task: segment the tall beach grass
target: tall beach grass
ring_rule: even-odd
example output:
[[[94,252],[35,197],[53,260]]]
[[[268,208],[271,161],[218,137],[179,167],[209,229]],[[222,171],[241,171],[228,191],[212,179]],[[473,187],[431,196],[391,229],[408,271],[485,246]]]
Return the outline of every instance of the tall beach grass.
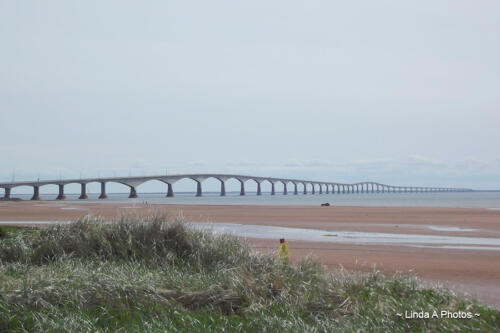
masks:
[[[439,288],[424,288],[414,276],[396,275],[388,278],[375,270],[368,274],[349,273],[344,271],[329,273],[316,261],[306,258],[294,265],[282,265],[274,256],[257,253],[246,247],[236,238],[193,229],[178,219],[168,223],[169,218],[160,213],[144,217],[125,216],[112,223],[105,223],[101,218],[88,216],[68,225],[59,225],[33,231],[8,232],[0,241],[0,332],[166,332],[409,332],[469,331],[492,332],[500,330],[500,315],[498,311],[455,295],[448,290]],[[472,312],[480,316],[469,319],[405,319],[396,314],[404,311],[427,311],[440,310]]]

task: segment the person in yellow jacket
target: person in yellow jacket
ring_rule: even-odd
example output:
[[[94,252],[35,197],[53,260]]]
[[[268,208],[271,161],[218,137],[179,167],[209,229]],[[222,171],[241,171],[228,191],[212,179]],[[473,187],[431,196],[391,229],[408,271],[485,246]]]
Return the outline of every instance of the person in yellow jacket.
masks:
[[[288,264],[290,262],[290,258],[288,242],[285,242],[285,240],[283,237],[281,240],[280,238],[279,251],[279,256],[280,262],[284,264]]]

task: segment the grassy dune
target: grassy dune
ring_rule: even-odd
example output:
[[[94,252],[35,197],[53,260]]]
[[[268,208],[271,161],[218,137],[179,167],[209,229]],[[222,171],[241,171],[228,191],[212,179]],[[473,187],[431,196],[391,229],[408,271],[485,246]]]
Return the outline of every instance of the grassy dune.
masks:
[[[40,230],[9,230],[0,240],[0,332],[109,332],[113,331],[132,332],[345,332],[353,331],[386,332],[409,332],[469,331],[492,332],[500,330],[500,312],[459,297],[444,289],[427,289],[420,286],[416,278],[404,276],[385,277],[375,270],[369,274],[328,273],[315,261],[306,259],[295,265],[282,265],[274,258],[253,252],[231,237],[193,230],[178,220],[166,224],[163,215],[144,218],[125,217],[114,223],[105,224],[97,218],[87,217],[69,225],[56,226]],[[481,314],[471,319],[406,319],[396,316],[406,310],[423,311],[443,310],[471,312]]]

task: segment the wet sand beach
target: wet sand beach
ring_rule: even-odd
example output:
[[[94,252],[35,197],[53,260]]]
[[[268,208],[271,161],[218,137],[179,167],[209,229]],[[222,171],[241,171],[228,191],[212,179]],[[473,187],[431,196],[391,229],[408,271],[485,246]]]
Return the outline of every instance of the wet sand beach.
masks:
[[[59,202],[55,201],[25,202],[0,202],[0,221],[56,221],[70,221],[87,214],[100,215],[111,219],[120,214],[145,214],[156,210],[165,211],[174,216],[182,213],[186,221],[240,224],[322,230],[329,231],[397,234],[403,236],[408,235],[474,237],[488,238],[493,240],[500,239],[500,210],[480,208],[372,207],[261,206],[178,205],[123,203]],[[290,239],[290,251],[294,261],[311,254],[333,271],[342,267],[351,270],[370,271],[373,266],[387,274],[412,271],[422,279],[446,284],[458,292],[475,295],[483,302],[500,308],[500,251],[496,249],[475,249],[427,247],[418,247],[411,244],[384,244],[317,242]],[[276,251],[278,239],[246,238],[245,242],[261,251]]]

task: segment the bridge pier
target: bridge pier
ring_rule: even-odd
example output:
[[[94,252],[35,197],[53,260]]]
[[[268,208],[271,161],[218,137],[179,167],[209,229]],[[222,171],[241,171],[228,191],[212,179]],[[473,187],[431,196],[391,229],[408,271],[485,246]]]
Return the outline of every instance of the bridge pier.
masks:
[[[303,184],[303,194],[306,195],[307,193],[307,187],[305,183],[301,183]]]
[[[329,194],[329,185],[327,184],[325,185],[326,189],[326,194]]]
[[[312,189],[311,194],[314,195],[315,193],[315,188],[314,184],[310,184],[312,185]]]
[[[64,194],[64,184],[58,184],[59,188],[59,192],[57,197],[56,200],[65,200],[66,198],[66,196]]]
[[[245,191],[244,182],[242,181],[240,181],[241,185],[240,190],[240,196],[244,196],[245,195]]]
[[[39,190],[39,186],[35,186],[33,187],[34,191],[33,196],[32,195],[31,200],[40,200]]]
[[[9,199],[11,195],[11,188],[4,188],[4,197],[5,199]]]
[[[283,191],[283,195],[287,195],[288,193],[287,188],[287,184],[283,182],[284,187]]]
[[[80,199],[88,199],[88,197],[86,193],[86,183],[82,183],[81,186],[81,194],[79,198]]]
[[[106,199],[108,198],[106,192],[106,184],[105,182],[101,182],[101,193],[99,197],[99,199]]]
[[[257,184],[257,193],[256,195],[260,196],[261,194],[261,184],[259,181]]]
[[[225,182],[221,180],[221,187],[220,196],[226,196],[225,183]]]
[[[200,181],[196,181],[197,183],[197,188],[196,197],[201,197],[202,195],[202,188],[201,183]]]
[[[138,198],[138,197],[135,187],[130,187],[130,191],[129,198]]]
[[[322,184],[319,184],[319,192],[320,196],[322,193],[323,195]]]
[[[298,195],[298,187],[297,183],[294,183],[294,195]]]
[[[275,195],[275,184],[273,183],[271,183],[272,187],[271,191],[271,195]]]
[[[167,183],[168,189],[167,188],[167,193],[166,197],[174,197],[173,187],[171,183]]]

